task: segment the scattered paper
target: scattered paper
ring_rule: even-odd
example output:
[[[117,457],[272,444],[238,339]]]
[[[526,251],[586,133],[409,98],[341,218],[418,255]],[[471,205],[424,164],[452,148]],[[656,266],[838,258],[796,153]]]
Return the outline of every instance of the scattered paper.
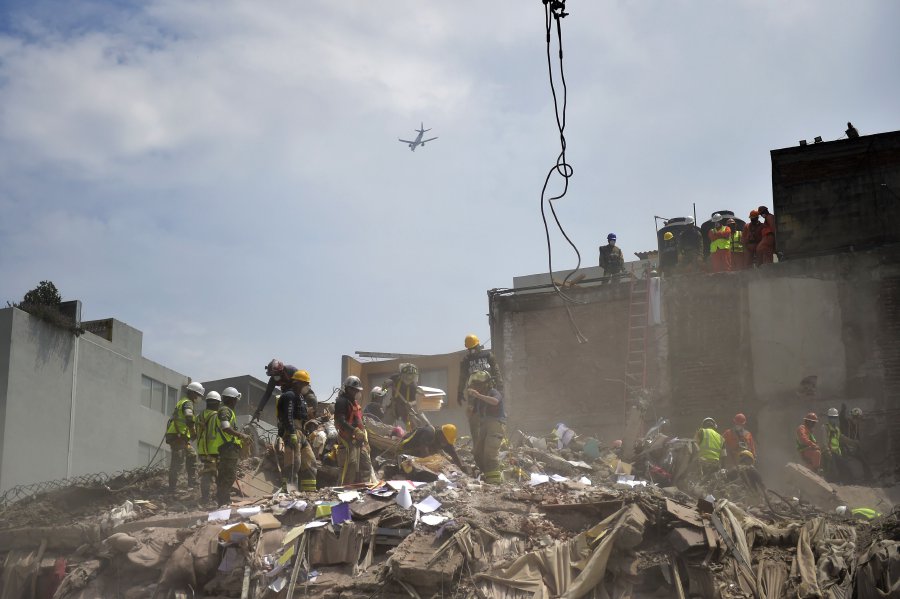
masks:
[[[293,556],[295,552],[295,545],[290,545],[283,553],[278,559],[276,563],[283,566],[288,563]]]
[[[268,588],[274,592],[277,593],[284,589],[286,586],[288,581],[286,576],[280,576],[270,584],[269,584]]]
[[[227,508],[221,510],[210,512],[208,515],[208,522],[219,521],[227,521],[231,516],[231,508]]]
[[[367,493],[374,496],[379,497],[385,498],[393,496],[395,492],[392,488],[388,487],[378,487],[380,488],[372,489],[368,490]]]
[[[412,481],[407,480],[403,481],[391,480],[386,482],[386,484],[396,491],[400,491],[401,489],[405,488],[411,491],[417,488],[417,484]]]
[[[579,482],[586,485],[590,485],[592,484],[591,480],[584,476],[583,476],[577,481]]]
[[[306,510],[309,505],[307,501],[301,500],[295,500],[291,505],[287,506],[287,509],[293,509],[301,512]]]
[[[630,487],[645,486],[647,485],[647,481],[641,480],[635,480],[635,477],[632,475],[619,475],[617,480],[617,484],[618,483],[630,486]]]
[[[331,522],[336,525],[338,525],[352,520],[349,503],[340,503],[340,504],[333,506],[331,512]]]
[[[552,474],[549,479],[555,482],[561,482],[569,480],[567,477],[556,474]]]
[[[579,468],[590,470],[593,470],[590,465],[583,461],[579,461],[565,460],[574,467]]]
[[[447,520],[447,517],[434,514],[426,514],[421,517],[421,521],[425,524],[431,526],[436,526],[441,524]]]
[[[287,545],[297,538],[304,532],[308,525],[300,525],[290,530],[284,537],[282,545]]]
[[[331,502],[333,503],[322,503],[316,506],[315,518],[319,518],[327,516],[330,516],[333,506],[338,504]]]
[[[236,547],[228,547],[225,552],[218,568],[219,571],[224,572],[229,572],[234,569],[237,564],[241,560],[241,556]]]
[[[412,499],[408,487],[401,487],[400,491],[394,501],[402,508],[407,509],[412,506]]]
[[[237,523],[223,526],[221,530],[218,534],[218,538],[225,544],[232,544],[237,543],[247,538],[251,534],[252,530],[245,522],[239,522]]]
[[[549,476],[543,474],[535,473],[531,473],[530,478],[530,485],[535,486],[545,483],[549,482]]]
[[[342,492],[338,493],[338,498],[341,502],[348,503],[352,502],[357,501],[361,498],[359,492],[355,491],[350,491]]]
[[[457,487],[455,483],[454,483],[442,473],[438,473],[438,480],[440,480],[446,482],[448,487],[453,488]]]
[[[429,495],[427,498],[418,503],[414,504],[417,510],[425,514],[433,512],[440,508],[442,504],[436,499],[432,496]]]
[[[312,521],[306,524],[306,529],[312,529],[321,527],[325,526],[330,522],[326,521]]]
[[[248,518],[261,512],[261,506],[253,506],[249,507],[238,508],[237,512],[240,516],[244,518]]]

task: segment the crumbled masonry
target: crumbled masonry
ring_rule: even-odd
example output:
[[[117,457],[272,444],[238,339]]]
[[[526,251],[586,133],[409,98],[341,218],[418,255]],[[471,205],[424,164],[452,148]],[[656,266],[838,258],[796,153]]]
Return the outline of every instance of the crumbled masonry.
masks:
[[[276,488],[279,478],[271,446],[259,448],[262,456],[243,459],[230,506],[199,506],[195,491],[168,492],[165,471],[143,471],[93,484],[59,488],[3,506],[0,513],[3,599],[26,597],[61,599],[203,597],[364,599],[374,597],[528,599],[596,597],[820,598],[874,598],[900,595],[900,518],[889,501],[890,490],[833,486],[797,463],[785,467],[790,487],[773,493],[744,476],[720,472],[686,491],[642,480],[604,444],[588,444],[591,457],[579,449],[558,449],[544,438],[516,434],[503,454],[505,483],[490,486],[460,471],[443,455],[415,458],[384,453],[376,462],[382,479],[374,485],[285,493]],[[870,522],[836,516],[835,505],[864,501],[878,503],[882,517]],[[471,453],[462,439],[462,460],[470,463]]]

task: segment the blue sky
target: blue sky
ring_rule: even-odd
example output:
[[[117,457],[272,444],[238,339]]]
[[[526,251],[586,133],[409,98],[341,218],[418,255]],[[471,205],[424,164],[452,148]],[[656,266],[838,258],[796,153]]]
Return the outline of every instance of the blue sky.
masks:
[[[43,278],[55,281],[65,297],[83,300],[85,318],[116,317],[144,331],[145,355],[200,380],[249,373],[262,377],[262,365],[274,355],[309,370],[320,389],[339,383],[340,356],[357,350],[426,353],[458,350],[469,331],[488,336],[486,289],[509,286],[513,276],[544,271],[546,259],[538,199],[543,176],[556,157],[556,136],[546,72],[541,2],[249,2],[228,0],[120,2],[5,2],[0,18],[0,283],[3,299],[16,300]],[[893,30],[900,17],[896,2],[774,1],[571,2],[564,29],[569,90],[568,157],[576,172],[558,212],[588,264],[596,264],[596,246],[614,230],[626,255],[654,247],[653,215],[676,216],[727,208],[742,213],[772,200],[769,151],[818,136],[837,140],[851,119],[863,134],[900,129],[900,44]],[[413,153],[400,143],[422,120],[440,140]],[[574,267],[574,257],[556,237],[554,267]]]

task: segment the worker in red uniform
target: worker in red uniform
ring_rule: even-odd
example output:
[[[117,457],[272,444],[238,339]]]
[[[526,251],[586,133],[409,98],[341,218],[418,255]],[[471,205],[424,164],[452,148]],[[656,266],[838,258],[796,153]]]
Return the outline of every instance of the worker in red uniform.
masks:
[[[743,238],[745,250],[745,259],[747,263],[747,268],[758,265],[757,248],[763,237],[763,229],[765,225],[759,219],[760,215],[757,210],[751,210],[749,214],[749,221],[745,224],[743,232]]]
[[[712,273],[726,272],[731,270],[731,230],[724,222],[721,214],[715,213],[712,218],[713,227],[708,232],[708,237],[710,241],[710,265]]]
[[[761,206],[757,209],[759,214],[764,220],[764,224],[762,228],[762,238],[757,247],[756,251],[759,264],[763,264],[772,263],[775,250],[775,240],[776,230],[775,217],[765,206]]]
[[[821,450],[812,431],[818,421],[817,415],[813,412],[808,412],[805,417],[802,424],[796,429],[796,439],[797,449],[803,459],[805,465],[814,472],[819,472],[821,465]]]
[[[756,461],[757,452],[754,439],[751,433],[744,428],[747,420],[743,413],[737,413],[733,419],[733,427],[726,430],[723,434],[724,443],[727,452],[725,462],[727,466],[731,468],[736,467],[739,463],[742,452],[749,451],[753,457],[753,461]]]

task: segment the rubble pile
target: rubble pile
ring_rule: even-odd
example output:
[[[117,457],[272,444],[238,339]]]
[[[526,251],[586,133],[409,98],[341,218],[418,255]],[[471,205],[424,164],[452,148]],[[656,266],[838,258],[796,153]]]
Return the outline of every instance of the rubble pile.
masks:
[[[161,472],[144,473],[103,486],[62,488],[10,504],[1,513],[0,552],[4,557],[1,599],[28,597],[66,599],[165,597],[317,597],[336,599],[383,597],[573,598],[582,597],[707,597],[772,599],[782,597],[885,597],[900,594],[900,517],[890,509],[872,523],[837,517],[831,505],[840,489],[816,496],[814,475],[794,464],[789,467],[809,479],[810,496],[783,496],[740,485],[741,476],[712,478],[700,496],[642,479],[611,450],[593,442],[572,447],[524,435],[503,450],[506,483],[489,486],[459,470],[441,455],[420,458],[381,455],[377,484],[324,488],[314,493],[284,492],[277,487],[277,470],[271,456],[244,460],[231,504],[211,511],[187,491],[169,495]]]

